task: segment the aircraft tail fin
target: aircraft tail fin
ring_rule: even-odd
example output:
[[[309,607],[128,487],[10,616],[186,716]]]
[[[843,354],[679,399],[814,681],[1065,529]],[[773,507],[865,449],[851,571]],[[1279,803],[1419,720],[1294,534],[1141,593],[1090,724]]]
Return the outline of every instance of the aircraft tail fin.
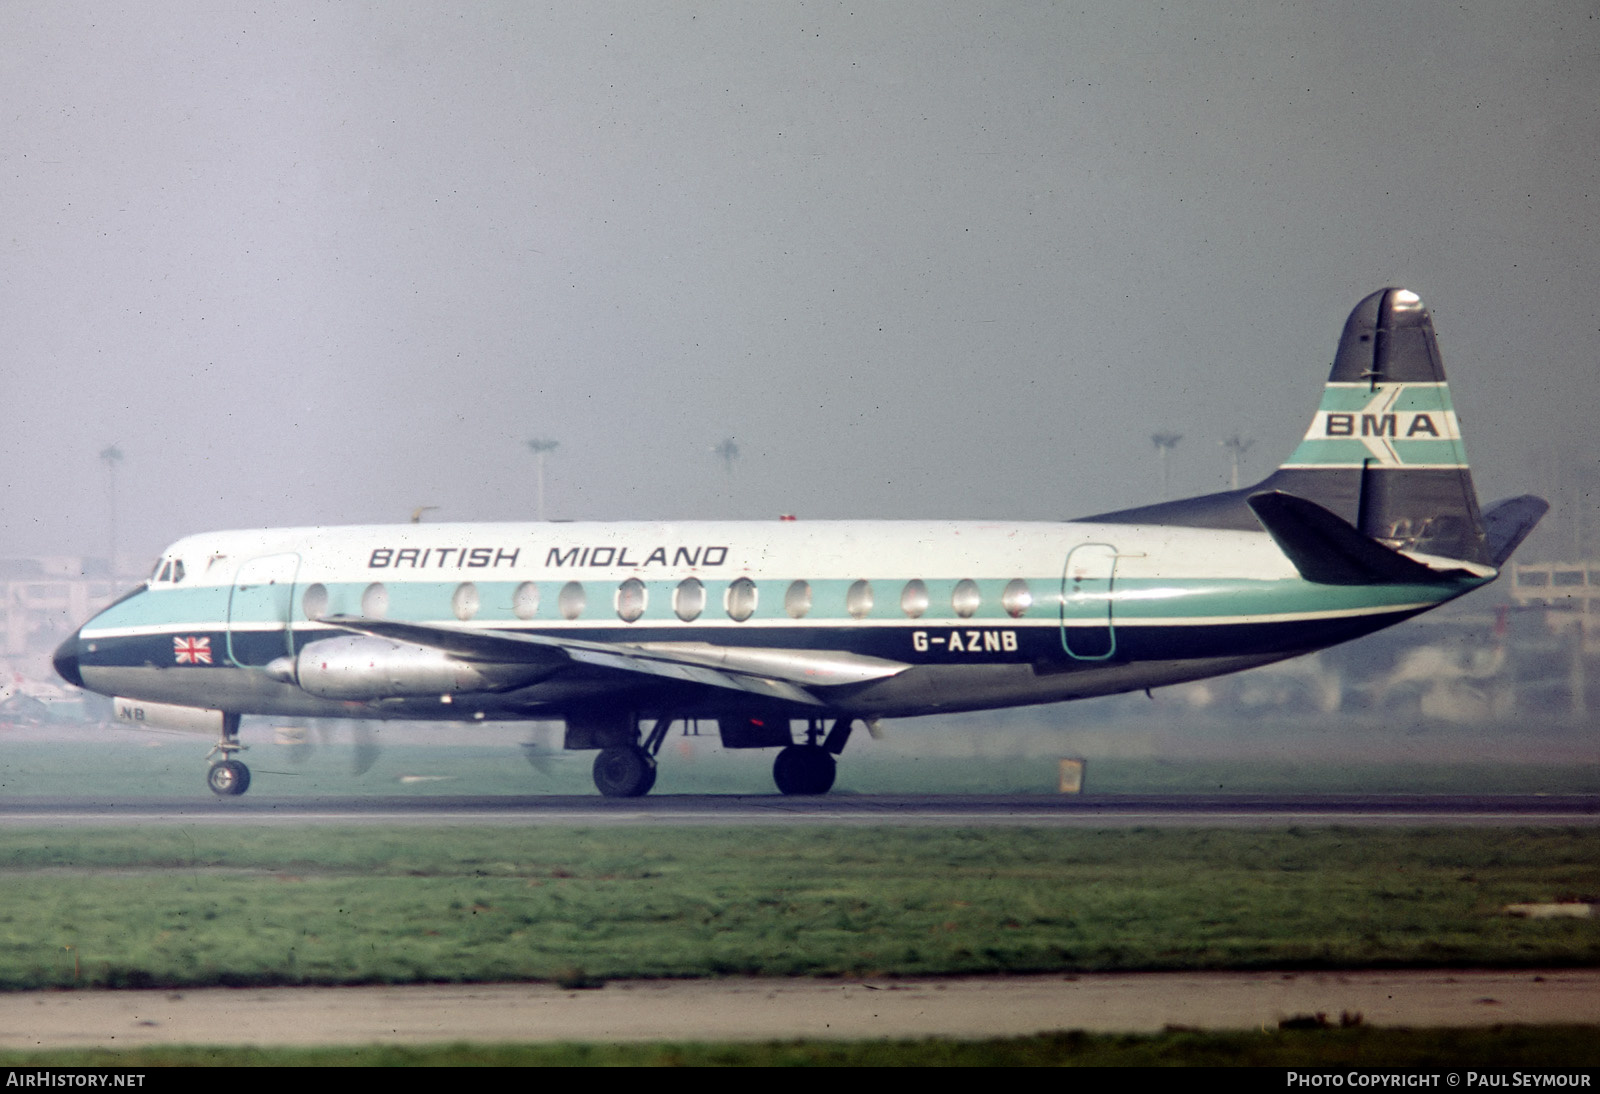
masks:
[[[1279,492],[1312,502],[1364,536],[1392,550],[1422,553],[1477,564],[1499,565],[1544,512],[1535,498],[1502,513],[1491,528],[1480,511],[1429,311],[1415,293],[1389,287],[1364,298],[1351,313],[1342,332],[1335,361],[1310,426],[1291,456],[1278,470],[1253,487],[1098,516],[1090,520],[1252,530],[1261,527],[1252,497]]]
[[[1420,298],[1407,290],[1390,288],[1369,296],[1356,307],[1345,324],[1335,361],[1316,414],[1299,446],[1269,483],[1316,502],[1319,479],[1339,480],[1342,494],[1355,487],[1353,524],[1360,533],[1392,547],[1474,562],[1488,561],[1483,524],[1430,315]]]

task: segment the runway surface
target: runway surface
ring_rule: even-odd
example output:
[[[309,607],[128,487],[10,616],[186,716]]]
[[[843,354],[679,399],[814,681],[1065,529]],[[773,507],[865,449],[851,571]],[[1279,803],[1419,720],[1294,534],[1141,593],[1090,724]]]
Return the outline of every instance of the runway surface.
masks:
[[[1155,1032],[1174,1026],[1208,1029],[1273,1029],[1285,1018],[1323,1014],[1334,1024],[1347,1014],[1369,1025],[1419,1027],[1565,1023],[1600,1024],[1600,970],[1516,971],[1397,971],[1322,973],[1168,973],[874,981],[780,980],[625,981],[578,992],[549,985],[433,985],[414,987],[21,993],[0,996],[0,1047],[14,1049],[171,1044],[283,1045],[452,1042],[649,1041],[737,1041],[1021,1036],[1044,1031]]]
[[[809,798],[728,795],[658,796],[623,800],[581,796],[513,797],[427,796],[209,798],[100,800],[25,797],[0,802],[0,827],[188,825],[252,827],[313,824],[463,826],[515,826],[752,825],[1052,827],[1069,828],[1142,827],[1278,827],[1289,825],[1502,827],[1511,826],[1600,826],[1600,795],[1278,795],[914,796],[870,795]]]

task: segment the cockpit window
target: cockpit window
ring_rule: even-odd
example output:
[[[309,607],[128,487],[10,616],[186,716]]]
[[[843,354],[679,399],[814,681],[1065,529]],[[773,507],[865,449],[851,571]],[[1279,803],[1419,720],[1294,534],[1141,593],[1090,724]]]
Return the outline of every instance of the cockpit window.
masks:
[[[181,559],[170,559],[164,558],[157,561],[150,580],[152,583],[181,582],[185,575],[184,565]]]

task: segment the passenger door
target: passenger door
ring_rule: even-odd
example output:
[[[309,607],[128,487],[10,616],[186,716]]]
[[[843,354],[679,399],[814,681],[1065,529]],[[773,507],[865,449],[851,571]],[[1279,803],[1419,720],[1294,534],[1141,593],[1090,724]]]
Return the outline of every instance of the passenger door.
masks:
[[[1063,572],[1061,595],[1061,638],[1064,649],[1071,658],[1083,661],[1100,661],[1110,659],[1115,653],[1116,645],[1113,615],[1113,600],[1117,554],[1115,547],[1103,542],[1078,545],[1069,552]]]

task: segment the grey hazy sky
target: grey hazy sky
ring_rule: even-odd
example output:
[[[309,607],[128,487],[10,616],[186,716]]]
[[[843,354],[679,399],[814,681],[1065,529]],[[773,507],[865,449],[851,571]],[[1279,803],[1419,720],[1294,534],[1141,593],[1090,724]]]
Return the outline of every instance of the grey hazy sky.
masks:
[[[213,527],[402,520],[423,503],[442,521],[532,517],[534,435],[562,442],[549,461],[551,515],[578,518],[930,516],[1056,518],[1153,500],[1160,490],[1150,433],[1181,431],[1173,487],[1184,494],[1224,486],[1223,436],[1255,437],[1247,471],[1264,474],[1304,430],[1347,309],[1373,288],[1404,283],[1433,306],[1481,492],[1488,498],[1535,487],[1540,446],[1594,443],[1600,321],[1600,8],[1590,3],[1181,4],[489,3],[88,4],[0,1],[0,239],[0,347],[5,391],[3,553],[101,553],[107,540],[104,447],[116,443],[123,553],[147,557],[176,536]],[[731,434],[743,452],[730,477],[710,449]]]

